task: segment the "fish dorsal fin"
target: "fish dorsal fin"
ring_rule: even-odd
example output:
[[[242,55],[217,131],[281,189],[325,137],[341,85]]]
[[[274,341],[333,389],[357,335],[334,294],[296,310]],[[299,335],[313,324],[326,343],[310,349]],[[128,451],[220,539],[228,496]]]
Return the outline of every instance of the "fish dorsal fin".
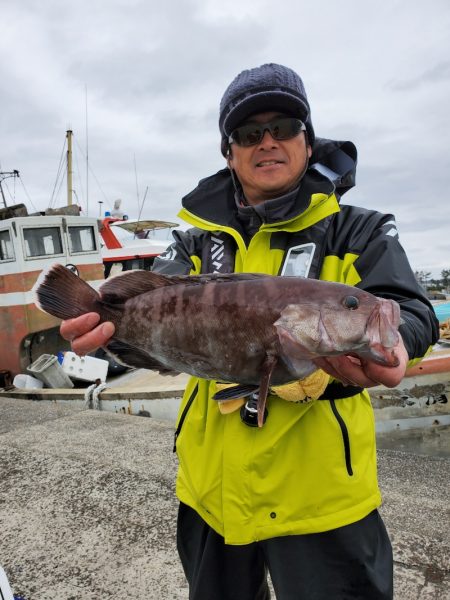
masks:
[[[254,280],[270,276],[258,273],[236,273],[224,274],[216,273],[196,275],[165,275],[154,272],[142,270],[132,270],[115,276],[109,279],[99,287],[99,292],[103,301],[107,303],[116,304],[122,304],[128,299],[164,286],[177,285],[203,285],[209,283],[225,283]]]
[[[99,292],[103,301],[107,303],[118,304],[124,303],[128,299],[164,286],[173,285],[175,282],[170,277],[156,273],[143,270],[132,270],[117,275],[105,281],[100,287]]]
[[[263,278],[273,277],[273,276],[261,273],[207,273],[207,274],[184,276],[174,276],[173,279],[180,283],[195,285],[200,285],[208,283],[226,283],[257,280]]]

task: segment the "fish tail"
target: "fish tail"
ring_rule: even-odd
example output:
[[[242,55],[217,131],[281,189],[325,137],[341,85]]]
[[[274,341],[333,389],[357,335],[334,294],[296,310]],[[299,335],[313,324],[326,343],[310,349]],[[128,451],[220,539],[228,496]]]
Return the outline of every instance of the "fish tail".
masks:
[[[100,296],[90,285],[61,264],[56,264],[41,273],[33,289],[36,298],[35,303],[41,310],[54,316],[61,319],[68,319],[80,316],[88,312],[99,312],[99,306]]]

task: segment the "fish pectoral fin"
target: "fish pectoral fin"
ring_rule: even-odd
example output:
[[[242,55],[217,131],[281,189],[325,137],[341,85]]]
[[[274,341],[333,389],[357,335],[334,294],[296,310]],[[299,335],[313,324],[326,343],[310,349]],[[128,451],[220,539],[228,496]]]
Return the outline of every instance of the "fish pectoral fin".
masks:
[[[316,368],[311,360],[316,357],[304,348],[293,338],[289,332],[281,328],[278,328],[278,336],[282,350],[281,359],[292,374],[295,379],[302,379],[313,372]]]
[[[160,363],[146,352],[136,348],[124,342],[117,340],[113,340],[104,348],[109,355],[110,355],[121,364],[134,368],[141,368],[158,371],[163,375],[176,375],[178,373],[169,369]]]
[[[214,394],[213,399],[219,401],[226,401],[248,396],[258,391],[258,386],[252,385],[236,385],[232,387],[228,387],[219,391]]]

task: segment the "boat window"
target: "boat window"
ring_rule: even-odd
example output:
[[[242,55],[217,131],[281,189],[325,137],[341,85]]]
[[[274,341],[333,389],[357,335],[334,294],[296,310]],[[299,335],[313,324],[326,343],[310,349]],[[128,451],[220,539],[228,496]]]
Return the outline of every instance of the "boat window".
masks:
[[[83,252],[91,252],[96,250],[94,230],[93,226],[69,226],[70,252],[72,254]]]
[[[0,261],[7,261],[14,260],[14,256],[13,247],[9,230],[0,231]]]
[[[58,255],[63,254],[63,249],[60,229],[57,227],[48,227],[44,228],[24,228],[23,233],[25,245],[26,258],[31,258],[43,256]]]

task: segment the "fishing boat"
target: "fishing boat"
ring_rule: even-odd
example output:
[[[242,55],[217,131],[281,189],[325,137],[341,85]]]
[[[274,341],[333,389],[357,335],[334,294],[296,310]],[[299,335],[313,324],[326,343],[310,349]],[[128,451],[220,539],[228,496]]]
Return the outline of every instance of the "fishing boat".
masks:
[[[69,344],[59,336],[59,320],[41,311],[35,306],[32,289],[41,272],[56,262],[68,267],[93,286],[98,286],[117,264],[120,271],[135,268],[149,269],[157,255],[164,251],[170,243],[168,234],[178,224],[164,221],[129,220],[123,215],[107,215],[104,219],[82,216],[80,207],[72,202],[71,130],[67,132],[67,205],[29,215],[24,203],[7,207],[0,180],[0,193],[4,206],[0,211],[0,377],[0,385],[10,383],[13,375],[26,372],[26,368],[43,354],[54,354],[69,349]],[[155,240],[155,231],[166,231],[166,239]],[[0,175],[19,177],[19,171],[0,174]]]
[[[0,221],[0,370],[9,372],[12,376],[23,371],[43,353],[54,353],[59,350],[68,349],[68,344],[59,335],[59,320],[41,311],[35,306],[32,289],[41,272],[56,262],[65,265],[91,284],[95,286],[104,280],[104,268],[101,251],[101,245],[96,218],[60,214],[56,215],[11,217]]]
[[[28,215],[23,205],[0,210],[0,371],[10,372],[11,376],[22,372],[43,353],[55,354],[59,351],[69,349],[69,344],[59,336],[59,320],[41,311],[35,306],[32,288],[42,271],[57,262],[68,267],[93,286],[98,287],[110,273],[136,268],[150,269],[156,256],[165,250],[171,242],[167,239],[159,240],[151,237],[156,230],[171,231],[178,224],[170,222],[151,220],[139,221],[108,217],[102,220],[79,215],[73,206],[60,209],[61,214]],[[22,216],[9,216],[15,213]]]
[[[110,275],[114,268],[120,270],[141,269],[150,270],[156,257],[167,249],[171,242],[170,235],[172,230],[178,227],[178,223],[165,221],[144,219],[144,220],[127,219],[107,215],[100,222],[100,233],[103,244],[102,249],[102,258],[105,268],[105,278]]]

